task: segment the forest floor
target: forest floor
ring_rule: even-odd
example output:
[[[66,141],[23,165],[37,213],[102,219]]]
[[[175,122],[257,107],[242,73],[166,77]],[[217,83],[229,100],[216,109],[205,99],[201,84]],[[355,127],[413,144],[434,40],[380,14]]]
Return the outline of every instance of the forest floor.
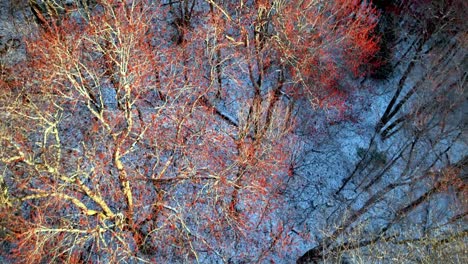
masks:
[[[328,231],[324,229],[335,221],[332,217],[342,217],[334,214],[345,204],[350,204],[352,209],[360,208],[365,199],[359,200],[358,187],[358,182],[351,181],[338,196],[336,193],[344,179],[353,172],[361,158],[359,154],[360,149],[367,149],[371,143],[375,144],[377,152],[385,152],[398,144],[406,136],[404,131],[385,141],[381,141],[379,137],[375,135],[375,128],[387,105],[401,76],[403,69],[406,65],[404,63],[391,74],[387,80],[377,80],[369,78],[352,80],[350,84],[353,88],[348,98],[347,109],[342,114],[332,110],[318,109],[298,117],[298,128],[300,134],[297,148],[301,154],[296,158],[296,176],[289,181],[288,196],[291,215],[294,219],[295,226],[290,235],[296,244],[296,251],[291,253],[291,259],[319,244]],[[0,0],[0,54],[0,72],[8,65],[13,65],[25,59],[25,45],[21,38],[25,32],[25,14],[19,12],[11,13],[10,0]],[[451,160],[455,162],[463,157],[466,145],[460,141],[448,154]],[[408,49],[408,43],[402,42],[396,51]],[[21,40],[19,45],[11,46],[12,40]],[[413,79],[419,79],[417,70]]]

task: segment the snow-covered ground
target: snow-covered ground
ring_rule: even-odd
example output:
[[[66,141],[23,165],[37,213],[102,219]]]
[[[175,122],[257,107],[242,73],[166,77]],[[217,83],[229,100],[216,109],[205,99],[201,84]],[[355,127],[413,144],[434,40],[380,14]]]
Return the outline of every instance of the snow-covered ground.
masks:
[[[413,139],[411,127],[403,129],[387,140],[383,140],[375,133],[375,129],[410,61],[405,59],[412,56],[411,50],[404,58],[400,58],[415,40],[409,36],[395,48],[395,58],[393,63],[399,65],[387,80],[374,80],[370,78],[350,80],[348,84],[353,88],[348,99],[348,108],[343,114],[331,109],[310,109],[307,102],[301,103],[298,107],[297,136],[298,134],[295,174],[288,182],[286,192],[286,206],[290,230],[288,234],[294,243],[290,245],[290,253],[274,259],[281,263],[294,263],[296,258],[308,250],[318,245],[338,228],[346,217],[362,208],[371,196],[389,184],[408,179],[403,173],[416,177],[433,169],[442,168],[449,163],[455,163],[466,155],[466,131],[459,137],[444,157],[432,166],[431,161],[439,159],[439,155],[455,136],[449,133],[440,139],[430,131],[417,143],[419,148],[413,155],[408,150]],[[0,0],[0,51],[5,50],[0,59],[0,71],[3,65],[16,63],[24,59],[24,43],[12,46],[12,40],[21,40],[22,36],[20,22],[23,13],[10,14],[10,0]],[[421,194],[426,190],[424,186],[409,186],[391,192],[362,217],[363,233],[385,226],[389,209],[385,205],[393,206],[397,209],[399,205],[404,204],[410,194]],[[402,95],[406,94],[419,79],[423,78],[426,69],[422,60],[412,71],[402,91]],[[242,106],[236,105],[226,106],[224,101],[215,106],[221,114],[234,123],[240,122],[233,114]],[[367,149],[374,154],[380,154],[385,161],[380,163],[370,160],[360,164]],[[465,122],[467,108],[465,103],[458,111],[454,122]],[[373,177],[380,177],[378,181],[367,190],[362,189]],[[346,178],[352,174],[355,175],[337,195],[337,193]],[[441,199],[432,206],[439,207],[447,200]],[[402,111],[410,112],[412,100]],[[393,156],[396,164],[388,165]],[[403,147],[402,157],[397,157]],[[408,163],[407,158],[416,160]],[[108,100],[109,105],[116,103]],[[107,89],[111,94],[114,89]],[[17,20],[11,17],[16,16]]]

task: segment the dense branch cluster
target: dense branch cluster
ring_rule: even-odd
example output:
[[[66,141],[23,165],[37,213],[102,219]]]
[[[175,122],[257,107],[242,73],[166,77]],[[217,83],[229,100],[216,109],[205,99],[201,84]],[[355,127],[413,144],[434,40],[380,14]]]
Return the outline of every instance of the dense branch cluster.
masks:
[[[313,179],[302,179],[300,168],[308,152],[303,135],[297,134],[301,110],[333,109],[341,113],[347,110],[346,98],[356,88],[351,82],[363,78],[377,65],[374,56],[380,49],[376,32],[380,13],[370,2],[345,0],[241,1],[184,0],[180,1],[121,0],[39,1],[29,0],[30,15],[35,21],[24,38],[25,60],[2,71],[0,78],[0,236],[10,247],[5,256],[8,260],[29,263],[49,262],[88,263],[260,263],[280,261],[298,256],[296,234],[308,245],[308,229],[297,232],[302,213],[291,209],[303,197],[288,194],[297,184],[312,188]],[[447,81],[441,75],[450,70],[449,83],[464,84],[466,72],[460,80],[457,67],[442,59],[428,56],[434,65],[429,72],[437,72],[436,87],[427,79],[408,91],[405,82],[410,73],[405,73],[373,136],[368,148],[360,152],[361,159],[334,192],[334,198],[343,199],[343,192],[354,187],[359,193],[345,201],[335,212],[325,214],[333,225],[329,234],[297,261],[303,263],[325,258],[343,251],[362,248],[380,241],[395,241],[396,231],[412,212],[435,196],[454,197],[464,206],[466,190],[464,179],[460,180],[467,159],[443,167],[443,157],[462,136],[463,126],[452,127],[438,115],[435,120],[422,117],[435,108],[429,101],[419,101],[417,110],[401,113],[402,105],[413,102],[409,97],[420,92],[433,93]],[[394,208],[390,218],[365,239],[350,240],[371,212],[387,201]],[[413,129],[404,119],[418,120],[416,137],[409,137],[388,150],[396,156],[376,162],[377,138],[387,139],[404,128]],[[411,192],[419,194],[399,204],[391,203],[386,194],[399,195]],[[457,37],[446,53],[454,56],[463,44]],[[424,52],[426,40],[417,40],[415,57]],[[464,218],[463,209],[449,215],[456,222]],[[390,179],[387,172],[400,169],[400,176]],[[416,67],[412,61],[407,67],[409,72]],[[454,103],[439,96],[439,102]],[[438,137],[427,139],[431,133],[437,133]],[[450,108],[456,111],[460,101]]]

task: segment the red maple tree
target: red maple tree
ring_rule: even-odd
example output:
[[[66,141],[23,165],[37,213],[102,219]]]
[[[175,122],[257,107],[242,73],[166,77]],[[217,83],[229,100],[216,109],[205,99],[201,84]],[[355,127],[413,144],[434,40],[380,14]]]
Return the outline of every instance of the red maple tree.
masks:
[[[375,39],[371,35],[378,15],[370,5],[356,1],[256,1],[252,4],[240,2],[184,1],[156,4],[151,1],[128,1],[100,0],[94,8],[69,10],[69,14],[61,17],[49,16],[53,23],[43,23],[43,28],[26,39],[28,56],[16,81],[4,86],[5,94],[1,99],[8,113],[1,131],[1,165],[9,203],[2,211],[8,231],[8,238],[16,247],[11,253],[11,257],[24,262],[55,261],[77,263],[87,262],[152,261],[260,261],[282,253],[289,244],[287,214],[280,194],[290,174],[296,137],[293,133],[293,101],[300,96],[307,96],[313,102],[336,98],[336,83],[346,73],[360,74],[360,69],[377,49]]]

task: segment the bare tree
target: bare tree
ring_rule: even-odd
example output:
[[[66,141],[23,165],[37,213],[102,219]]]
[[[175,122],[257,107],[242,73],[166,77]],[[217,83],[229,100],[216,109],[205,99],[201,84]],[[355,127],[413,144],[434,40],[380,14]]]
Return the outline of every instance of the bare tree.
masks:
[[[443,1],[429,3],[436,6],[431,10],[442,17],[433,24],[423,26],[424,30],[411,33],[410,38],[415,39],[396,65],[404,64],[402,73],[383,115],[376,126],[376,132],[371,138],[367,148],[358,149],[357,153],[359,158],[354,167],[334,193],[337,206],[325,212],[327,223],[322,229],[324,234],[317,244],[298,259],[296,263],[315,263],[345,256],[367,262],[400,261],[457,263],[465,259],[466,219],[466,153],[462,150],[466,145],[466,122],[464,117],[466,76],[466,42],[462,36],[455,6]],[[428,8],[420,3],[412,3],[408,8],[416,8],[421,11]],[[409,29],[414,29],[411,20],[407,24]],[[423,16],[421,21],[429,23]]]

